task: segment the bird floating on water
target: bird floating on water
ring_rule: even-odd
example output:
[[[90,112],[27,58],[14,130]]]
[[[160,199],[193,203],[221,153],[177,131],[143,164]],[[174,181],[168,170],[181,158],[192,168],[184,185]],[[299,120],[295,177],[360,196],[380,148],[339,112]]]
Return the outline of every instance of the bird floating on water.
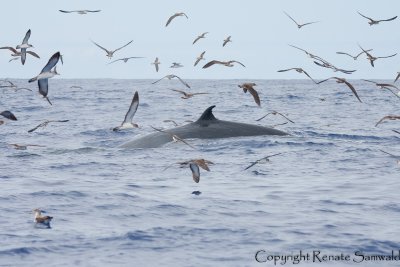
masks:
[[[23,145],[12,143],[14,144],[9,144],[9,145],[14,147],[14,149],[19,150],[27,150],[28,147],[45,147],[41,145],[29,144]]]
[[[95,42],[93,40],[92,42],[97,46],[106,52],[108,54],[106,55],[110,60],[113,57],[114,53],[127,46],[133,42],[133,40],[131,40],[131,41],[121,47],[118,48],[114,50],[109,50],[101,46]]]
[[[138,108],[139,104],[139,96],[137,91],[136,90],[133,97],[129,108],[125,116],[124,120],[120,126],[113,128],[113,131],[118,131],[124,129],[133,128],[137,128],[140,127],[136,124],[132,122],[133,117],[135,114]]]
[[[46,212],[42,210],[37,208],[38,209],[34,209],[33,211],[35,215],[34,218],[34,222],[37,226],[42,225],[48,227],[46,228],[50,228],[50,223],[53,218],[54,217],[48,216],[42,216],[41,213],[44,212],[42,213]]]
[[[244,83],[240,85],[237,86],[240,88],[242,88],[244,93],[247,93],[248,90],[253,97],[255,102],[258,106],[262,106],[261,105],[260,99],[258,93],[253,87],[257,85],[254,83]]]
[[[55,75],[59,75],[56,70],[56,65],[58,62],[60,58],[60,52],[56,52],[49,60],[45,67],[42,70],[40,74],[35,77],[30,79],[29,81],[30,83],[37,80],[38,82],[39,92],[52,106],[52,104],[47,96],[48,94],[48,79],[54,77]],[[54,70],[52,71],[53,66]]]
[[[176,13],[169,18],[165,26],[166,27],[170,24],[173,19],[180,16],[185,16],[188,20],[188,16],[183,12],[178,12],[180,13]]]

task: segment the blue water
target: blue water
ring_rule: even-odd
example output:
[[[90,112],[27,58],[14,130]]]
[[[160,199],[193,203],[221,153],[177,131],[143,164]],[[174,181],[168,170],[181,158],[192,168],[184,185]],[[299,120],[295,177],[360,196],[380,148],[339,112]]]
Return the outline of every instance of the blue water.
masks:
[[[272,262],[256,263],[254,254],[259,250],[281,254],[318,250],[333,254],[347,253],[352,255],[358,250],[373,254],[387,254],[400,248],[399,226],[400,214],[400,199],[399,166],[394,158],[382,153],[380,149],[400,156],[400,136],[390,130],[399,128],[399,121],[388,121],[375,128],[375,123],[386,114],[398,114],[400,101],[388,92],[376,89],[362,81],[352,81],[364,103],[359,103],[345,85],[328,82],[318,86],[307,80],[256,80],[263,108],[256,107],[250,94],[244,94],[237,85],[245,80],[188,80],[192,87],[189,91],[211,93],[186,100],[168,89],[184,89],[177,81],[163,81],[153,86],[150,80],[73,80],[51,79],[49,94],[53,107],[39,96],[34,84],[29,85],[35,92],[6,90],[0,93],[1,110],[10,109],[19,120],[0,125],[0,266],[32,266],[49,262],[51,266],[273,266]],[[286,122],[280,117],[271,115],[259,122],[254,121],[273,109],[285,114],[295,122],[276,127],[292,135],[283,137],[268,136],[207,140],[188,140],[197,150],[179,143],[171,143],[156,149],[123,150],[117,147],[139,135],[153,132],[150,126],[167,128],[173,125],[162,120],[173,119],[179,123],[197,119],[209,105],[216,105],[214,115],[220,119],[270,126]],[[141,128],[114,133],[110,129],[121,124],[135,90],[139,90],[140,104],[134,120]],[[190,169],[174,165],[163,171],[168,165],[194,158],[204,158],[215,163],[209,172],[202,171],[199,185],[193,182]],[[34,228],[33,208],[41,208],[54,217],[50,229]],[[343,262],[328,262],[301,266],[399,266],[396,262],[376,262],[363,265]],[[270,163],[256,165],[247,171],[243,169],[258,158],[281,152],[285,154],[271,158]],[[46,119],[69,119],[68,123],[53,123],[32,133],[26,132]],[[9,143],[44,145],[16,151]],[[16,80],[17,84],[26,86],[26,80]],[[84,89],[70,89],[71,85],[79,85]],[[193,195],[192,191],[200,191],[201,195]]]

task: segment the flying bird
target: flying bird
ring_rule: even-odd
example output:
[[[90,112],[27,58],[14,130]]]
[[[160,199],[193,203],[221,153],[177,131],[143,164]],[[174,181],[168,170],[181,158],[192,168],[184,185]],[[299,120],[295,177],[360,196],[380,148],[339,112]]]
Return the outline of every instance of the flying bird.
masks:
[[[368,49],[368,50],[363,51],[354,56],[348,53],[344,52],[336,52],[336,54],[340,54],[349,56],[350,57],[354,59],[352,60],[357,60],[359,56],[365,53],[365,51],[369,52],[373,50],[372,49]]]
[[[235,65],[232,63],[237,63],[243,66],[244,68],[245,66],[245,65],[238,61],[234,60],[228,61],[223,61],[213,60],[209,62],[204,65],[203,68],[207,68],[215,64],[217,64],[229,67],[233,67]]]
[[[1,85],[0,88],[7,88],[14,89],[14,91],[25,90],[32,91],[31,89],[23,87],[19,87],[10,81],[6,80],[7,81],[4,81],[9,83],[9,85]]]
[[[89,13],[94,13],[102,11],[100,10],[75,10],[69,11],[63,10],[59,10],[60,12],[65,13],[76,13],[82,15]]]
[[[343,83],[347,85],[351,90],[356,97],[359,101],[360,102],[362,102],[357,93],[355,89],[352,84],[351,84],[344,78],[334,77],[330,77],[330,78],[323,80],[319,82],[318,83],[318,84],[322,83],[331,79],[335,79],[337,83]]]
[[[397,55],[397,53],[387,56],[380,57],[376,57],[372,55],[366,50],[364,50],[359,44],[359,46],[367,56],[367,58],[370,62],[371,66],[374,67],[374,61],[378,60],[376,59],[384,58],[388,58],[393,57]]]
[[[170,80],[174,78],[176,78],[183,84],[188,88],[190,88],[189,84],[184,81],[179,77],[177,75],[171,74],[169,75],[167,75],[160,79],[152,83],[153,84],[154,84],[160,81],[165,78],[169,79]]]
[[[394,92],[391,88],[393,88],[399,90],[400,90],[397,86],[391,84],[385,83],[379,83],[369,80],[363,79],[361,80],[368,82],[373,83],[377,86],[381,88],[379,89],[385,89],[389,91],[394,95],[399,98],[400,98],[399,94]]]
[[[223,46],[222,44],[223,48],[228,42],[233,42],[231,40],[231,36],[228,36],[227,38],[223,40]]]
[[[40,209],[34,209],[33,211],[35,215],[34,218],[34,223],[37,225],[43,225],[47,227],[48,228],[50,228],[50,223],[53,218],[54,217],[48,216],[42,216],[42,211],[43,213],[46,212]]]
[[[202,38],[205,38],[205,35],[209,33],[207,32],[202,33],[201,35],[197,36],[197,38],[193,41],[193,45],[199,40]]]
[[[180,13],[176,13],[169,18],[165,26],[166,27],[170,24],[173,19],[179,16],[185,16],[188,20],[188,17],[185,13],[181,12]]]
[[[169,67],[172,68],[180,68],[184,66],[180,63],[174,62],[173,62],[171,66]]]
[[[284,72],[288,71],[293,70],[297,71],[299,73],[303,73],[308,77],[315,83],[316,83],[314,79],[305,71],[301,68],[290,68],[288,69],[278,70],[278,72]]]
[[[31,34],[31,30],[29,29],[26,33],[26,34],[22,42],[22,44],[16,46],[16,49],[20,49],[21,50],[20,54],[21,58],[21,61],[23,65],[25,64],[27,48],[29,48],[34,47],[30,44],[28,44],[28,40],[29,40]]]
[[[46,120],[35,127],[29,130],[28,129],[28,133],[29,133],[33,132],[39,128],[43,127],[43,128],[47,126],[50,123],[58,122],[62,123],[70,121],[68,120]]]
[[[130,59],[145,58],[143,57],[124,57],[126,58],[121,58],[113,61],[107,64],[111,64],[114,63],[118,61],[123,61],[124,63],[128,63],[126,62]]]
[[[196,148],[183,139],[176,135],[160,129],[155,128],[155,127],[152,126],[150,127],[157,131],[165,133],[171,136],[173,141],[176,142],[181,142],[185,144],[194,149],[196,149]]]
[[[258,119],[255,121],[260,121],[269,115],[279,115],[286,119],[287,120],[292,123],[293,123],[295,122],[291,120],[286,116],[281,113],[276,111],[271,111],[273,112],[270,112]]]
[[[204,159],[193,159],[188,161],[182,162],[177,163],[181,165],[181,166],[185,166],[189,165],[190,168],[192,172],[192,176],[193,180],[195,183],[199,183],[200,179],[200,171],[199,167],[207,171],[211,171],[210,170],[208,166],[209,164],[213,164],[212,162]]]
[[[135,114],[138,108],[139,104],[139,96],[137,90],[134,94],[134,95],[129,108],[125,116],[124,120],[120,126],[113,128],[113,131],[118,131],[122,129],[135,128],[136,128],[140,127],[136,124],[132,122],[133,117]]]
[[[376,123],[375,127],[376,127],[381,123],[386,120],[399,120],[400,118],[400,116],[396,115],[388,115],[386,116],[385,116]]]
[[[55,75],[59,75],[56,70],[56,65],[58,62],[60,58],[60,52],[56,52],[49,60],[45,67],[44,67],[39,75],[35,77],[30,79],[29,82],[38,81],[39,92],[52,106],[52,104],[47,96],[48,92],[48,79],[54,77]],[[54,67],[54,71],[52,71],[53,66]]]
[[[204,60],[204,55],[206,51],[203,51],[197,58],[194,64],[195,67],[200,61],[200,60]]]
[[[247,93],[248,90],[253,97],[255,102],[258,106],[261,106],[260,99],[258,93],[253,87],[257,85],[254,83],[244,83],[240,85],[238,85],[238,87],[243,89],[244,93]]]
[[[121,47],[114,50],[108,50],[105,48],[96,43],[97,42],[92,41],[94,44],[106,52],[107,54],[106,56],[110,59],[112,58],[115,52],[127,46],[133,42],[133,40],[131,40],[131,41]]]
[[[151,64],[155,65],[156,72],[160,71],[159,70],[159,64],[161,64],[161,63],[158,58],[157,56],[155,60],[152,64],[151,62]]]
[[[321,67],[332,69],[335,72],[341,72],[347,74],[351,74],[357,70],[346,70],[339,68],[328,62],[322,59],[320,59],[320,62],[316,61],[313,61],[315,64]]]
[[[0,116],[2,116],[10,120],[17,121],[17,119],[15,115],[11,112],[7,110],[2,112],[1,111]]]
[[[243,170],[246,170],[250,168],[259,163],[266,163],[270,161],[269,158],[279,155],[283,154],[283,152],[281,153],[279,153],[267,156],[257,160],[256,161],[252,163]]]
[[[11,56],[14,57],[10,59],[9,62],[10,62],[14,60],[17,60],[20,56],[22,60],[22,52],[17,51],[15,48],[11,47],[0,47],[0,49],[7,49],[11,51],[12,52]],[[32,51],[25,51],[26,54],[29,54],[37,58],[40,58],[39,55]]]
[[[285,15],[288,17],[297,25],[298,29],[302,28],[304,26],[316,23],[317,23],[320,21],[310,22],[302,24],[297,23],[289,14],[284,11]]]
[[[175,89],[170,89],[173,91],[178,92],[184,95],[180,98],[184,99],[188,99],[196,95],[206,94],[210,94],[208,93],[188,93],[184,91]]]
[[[397,18],[397,16],[387,19],[379,20],[375,20],[362,14],[359,11],[358,14],[365,18],[369,20],[369,22],[367,22],[371,25],[370,26],[378,24],[381,22],[387,21],[391,21]]]

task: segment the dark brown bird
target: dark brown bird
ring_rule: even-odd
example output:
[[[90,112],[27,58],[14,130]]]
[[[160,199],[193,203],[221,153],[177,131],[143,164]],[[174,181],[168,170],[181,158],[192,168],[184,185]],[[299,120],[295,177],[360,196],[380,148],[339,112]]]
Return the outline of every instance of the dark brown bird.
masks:
[[[323,80],[317,83],[319,84],[331,79],[335,79],[337,83],[343,83],[347,85],[351,90],[355,96],[356,96],[360,103],[361,102],[362,102],[357,93],[354,87],[344,78],[334,77],[330,77],[330,78]]]
[[[33,212],[35,213],[34,222],[37,224],[42,224],[48,227],[50,227],[50,223],[53,218],[54,217],[48,216],[42,216],[41,213],[44,212],[43,210],[39,209],[34,209]]]
[[[193,181],[196,183],[199,183],[200,179],[200,171],[199,167],[207,171],[211,171],[210,170],[208,166],[209,164],[213,164],[212,162],[204,159],[193,159],[191,160],[177,163],[180,164],[182,166],[187,166],[188,164],[192,172]]]
[[[213,60],[209,62],[203,66],[203,68],[207,68],[215,64],[218,64],[223,65],[228,67],[232,67],[235,65],[232,63],[237,63],[243,66],[244,68],[245,66],[245,65],[238,61],[234,60],[228,61],[223,61]]]
[[[386,116],[385,116],[376,123],[375,127],[376,127],[381,123],[386,120],[399,120],[400,118],[400,116],[396,115],[388,115]]]
[[[376,57],[372,55],[366,50],[364,50],[359,44],[359,46],[367,56],[367,58],[370,62],[371,66],[374,67],[374,61],[378,60],[376,59],[384,58],[388,58],[393,57],[397,55],[397,53],[387,56],[380,57]]]
[[[357,60],[359,56],[365,53],[363,50],[362,52],[361,52],[355,56],[352,55],[348,53],[344,52],[335,52],[338,54],[346,55],[352,58],[354,59],[352,60]],[[367,51],[368,52],[373,50],[371,49],[369,49],[365,51]]]
[[[1,111],[0,116],[2,116],[10,120],[16,121],[17,119],[15,115],[11,112],[7,110],[2,112]]]
[[[303,73],[308,77],[315,83],[317,83],[308,73],[301,68],[290,68],[288,69],[278,70],[278,72],[284,72],[288,71],[293,70],[297,71],[299,73]]]
[[[367,22],[371,25],[370,26],[379,24],[381,22],[387,21],[391,21],[397,18],[397,16],[387,19],[379,20],[375,20],[362,14],[359,11],[358,14],[365,18],[369,20],[369,22]]]
[[[369,80],[364,79],[362,80],[368,82],[373,83],[377,86],[381,88],[379,89],[385,89],[389,91],[394,95],[399,98],[400,98],[399,94],[394,92],[391,88],[394,88],[398,90],[400,89],[394,85],[386,83],[379,83]]]
[[[244,83],[240,85],[238,85],[238,87],[243,89],[244,93],[247,93],[248,90],[253,97],[255,102],[258,106],[261,106],[260,99],[258,93],[253,87],[257,85],[254,83]]]
[[[285,15],[288,17],[297,25],[298,29],[300,29],[304,26],[311,24],[313,24],[318,22],[320,21],[310,22],[302,24],[297,23],[291,16],[284,11]]]

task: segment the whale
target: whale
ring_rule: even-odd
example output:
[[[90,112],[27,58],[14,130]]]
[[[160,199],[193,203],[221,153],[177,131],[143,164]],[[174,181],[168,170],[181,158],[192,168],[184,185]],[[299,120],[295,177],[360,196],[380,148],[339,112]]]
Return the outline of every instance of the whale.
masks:
[[[173,134],[183,139],[190,139],[194,138],[201,139],[211,139],[222,138],[237,137],[254,136],[271,135],[284,136],[289,134],[282,131],[272,128],[256,125],[220,120],[215,117],[212,111],[215,105],[209,107],[205,110],[197,121],[178,127],[164,130],[161,132],[156,132],[140,137],[135,138],[135,139],[121,145],[120,148],[155,148],[163,146],[165,144],[173,141]]]

